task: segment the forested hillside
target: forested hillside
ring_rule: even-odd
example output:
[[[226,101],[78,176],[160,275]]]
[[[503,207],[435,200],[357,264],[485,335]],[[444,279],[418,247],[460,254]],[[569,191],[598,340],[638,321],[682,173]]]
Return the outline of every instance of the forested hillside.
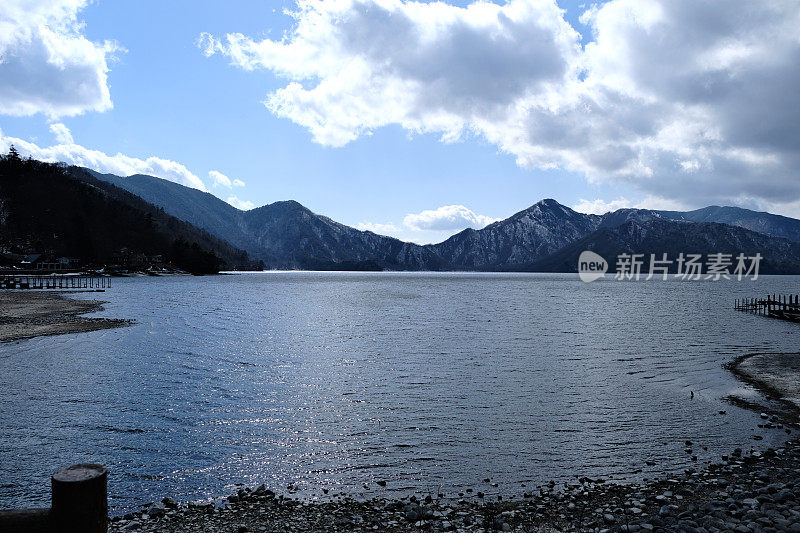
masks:
[[[109,183],[98,180],[83,169],[22,159],[14,151],[0,158],[0,247],[12,253],[40,253],[77,258],[84,265],[101,266],[111,264],[123,253],[163,257],[163,262],[196,274],[215,273],[222,269],[252,269],[261,267],[261,263],[250,260],[247,253],[195,227],[168,214],[138,197]]]

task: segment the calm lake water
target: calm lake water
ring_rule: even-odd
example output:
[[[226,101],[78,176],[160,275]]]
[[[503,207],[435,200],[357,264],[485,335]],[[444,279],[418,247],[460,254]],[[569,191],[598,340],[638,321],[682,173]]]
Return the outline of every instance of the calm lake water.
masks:
[[[694,466],[682,441],[692,439],[701,465],[737,447],[772,447],[784,438],[780,430],[758,430],[759,415],[725,403],[726,395],[755,396],[722,367],[732,357],[753,351],[798,351],[799,325],[732,311],[734,297],[799,292],[799,277],[763,277],[757,281],[599,281],[587,285],[570,275],[397,273],[306,273],[296,272],[207,277],[136,278],[115,280],[108,293],[79,295],[110,301],[100,316],[137,319],[134,327],[0,344],[0,508],[49,505],[49,475],[59,467],[82,461],[108,464],[110,503],[115,514],[168,495],[181,500],[220,497],[233,491],[237,483],[283,488],[294,482],[304,497],[321,496],[321,488],[358,495],[403,495],[414,491],[454,493],[469,487],[491,494],[515,494],[550,481],[574,481],[578,475],[628,481]],[[500,484],[496,488],[482,481],[487,477]]]

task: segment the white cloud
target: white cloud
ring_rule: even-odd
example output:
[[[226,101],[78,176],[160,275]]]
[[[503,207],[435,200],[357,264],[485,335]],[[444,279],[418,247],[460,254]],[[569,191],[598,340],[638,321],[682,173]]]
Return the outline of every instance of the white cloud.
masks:
[[[550,0],[513,0],[503,6],[481,1],[462,8],[438,2],[428,4],[395,0],[299,0],[295,28],[285,39],[255,41],[241,34],[229,34],[221,40],[204,33],[197,43],[206,56],[220,53],[228,56],[233,64],[247,70],[267,68],[291,82],[267,97],[265,104],[272,112],[307,127],[318,142],[339,147],[376,128],[397,123],[414,132],[440,132],[448,141],[457,139],[475,118],[500,114],[529,92],[540,93],[553,84],[560,85],[570,72],[565,58],[578,58],[577,33],[563,20],[560,9]]]
[[[648,196],[638,201],[632,201],[622,197],[609,201],[598,199],[592,200],[580,199],[578,203],[573,206],[574,211],[590,214],[602,214],[624,208],[648,209],[653,210],[684,210],[688,209],[686,205],[676,201],[652,196]]]
[[[86,0],[4,0],[0,12],[0,114],[25,116],[42,113],[52,118],[77,115],[87,111],[105,111],[112,107],[107,78],[109,59],[122,48],[112,42],[95,43],[85,38],[78,14],[87,4]]]
[[[228,188],[232,188],[232,183],[230,179],[225,175],[215,170],[211,170],[209,173],[209,177],[212,181],[212,186],[215,187],[220,186],[220,185]]]
[[[487,216],[477,214],[465,206],[459,205],[441,206],[434,210],[425,210],[416,214],[409,214],[404,217],[403,224],[411,230],[420,231],[428,230],[447,231],[455,231],[470,228],[480,229],[498,220]]]
[[[468,228],[480,229],[493,222],[500,220],[477,214],[465,206],[459,205],[441,206],[434,210],[425,210],[419,213],[405,215],[402,225],[397,225],[391,222],[385,223],[359,222],[356,227],[360,230],[393,237],[409,242],[420,244],[426,244],[443,241],[456,232]]]
[[[55,135],[56,141],[60,144],[74,144],[74,140],[69,129],[62,123],[54,123],[49,126],[49,130]]]
[[[359,230],[372,232],[381,235],[393,237],[403,241],[423,245],[444,241],[455,232],[451,230],[424,230],[416,228],[411,228],[402,224],[396,224],[391,222],[385,223],[359,222],[356,226]]]
[[[230,196],[226,201],[231,205],[241,210],[250,210],[254,208],[255,204],[250,201],[241,200],[235,196]]]
[[[385,224],[379,223],[363,222],[359,222],[356,227],[362,231],[369,231],[381,235],[390,235],[392,236],[400,234],[402,230],[390,222]]]
[[[17,138],[5,136],[0,130],[0,153],[6,153],[12,143],[22,155],[49,162],[63,162],[92,169],[99,172],[125,176],[136,174],[152,175],[203,191],[207,190],[202,181],[182,164],[158,157],[150,157],[143,159],[127,156],[120,153],[109,155],[101,151],[89,149],[77,144],[63,142],[72,139],[68,129],[55,124],[50,128],[58,137],[59,144],[48,147],[41,147],[34,143]]]
[[[602,214],[620,209],[633,207],[633,203],[624,198],[618,198],[618,199],[610,201],[599,199],[592,200],[580,199],[578,203],[572,206],[572,209],[579,212],[589,214]]]
[[[216,188],[216,187],[221,186],[228,188],[239,187],[244,187],[245,183],[237,178],[232,180],[227,176],[216,170],[210,170],[209,173],[209,177],[212,182],[212,186]]]
[[[584,174],[592,183],[609,180],[633,183],[644,195],[692,204],[728,202],[743,196],[766,202],[800,201],[800,90],[800,10],[793,0],[612,0],[589,9],[581,18],[593,35],[586,47],[553,0],[510,0],[503,4],[480,1],[464,6],[403,0],[298,0],[294,27],[280,40],[257,40],[235,33],[219,38],[204,33],[197,43],[205,55],[222,54],[244,70],[266,69],[287,80],[285,85],[267,96],[265,104],[271,112],[306,127],[318,143],[339,147],[386,125],[397,124],[411,132],[436,132],[448,143],[470,133],[484,138],[527,167],[560,168]]]

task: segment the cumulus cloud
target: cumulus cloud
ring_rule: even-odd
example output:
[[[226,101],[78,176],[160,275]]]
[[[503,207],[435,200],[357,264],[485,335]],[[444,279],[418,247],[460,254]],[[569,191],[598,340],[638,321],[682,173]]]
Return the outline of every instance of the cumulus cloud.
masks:
[[[99,43],[88,40],[83,34],[83,27],[77,15],[87,4],[86,0],[4,0],[0,13],[0,114],[25,116],[42,113],[52,118],[77,115],[89,111],[105,111],[112,107],[107,78],[109,60],[122,48],[110,41]]]
[[[250,201],[241,200],[235,196],[230,196],[226,201],[231,205],[241,210],[249,210],[254,208],[255,204]]]
[[[434,210],[425,210],[419,213],[406,215],[403,222],[405,226],[413,230],[420,231],[426,230],[449,231],[461,230],[469,227],[470,228],[480,229],[498,220],[487,216],[477,214],[468,208],[462,205],[451,205],[440,207]]]
[[[462,205],[441,206],[434,210],[425,210],[419,213],[408,214],[404,218],[402,224],[366,222],[357,223],[357,230],[368,231],[381,235],[387,235],[418,244],[425,244],[442,241],[458,231],[468,228],[480,229],[493,222],[499,220],[476,213]]]
[[[550,85],[561,85],[568,76],[570,66],[564,59],[578,57],[577,34],[563,19],[553,0],[512,0],[505,7],[481,1],[462,8],[438,2],[428,4],[395,0],[346,0],[342,1],[300,0],[294,16],[297,24],[289,36],[279,42],[268,39],[256,41],[241,34],[228,34],[222,40],[204,33],[197,42],[206,57],[218,53],[228,56],[233,64],[248,70],[267,68],[291,82],[270,95],[264,103],[274,113],[309,128],[317,142],[339,147],[378,127],[394,123],[416,132],[440,132],[447,140],[456,140],[475,118],[500,114],[529,92],[541,93]]]
[[[581,173],[593,182],[613,181],[634,183],[645,195],[693,204],[749,198],[770,202],[800,201],[800,151],[800,8],[791,0],[708,0],[612,0],[589,8],[581,17],[592,33],[585,47],[553,0],[510,0],[502,4],[479,1],[465,6],[402,0],[299,0],[293,28],[280,40],[255,39],[236,33],[219,37],[203,33],[197,43],[206,56],[221,54],[244,70],[268,69],[287,82],[266,97],[265,104],[272,113],[306,127],[318,143],[339,147],[386,125],[397,124],[413,133],[436,133],[450,143],[468,134],[480,136],[527,167],[558,168]]]
[[[73,142],[71,132],[62,124],[53,124],[50,129],[56,136],[59,144],[47,147],[41,147],[34,143],[22,139],[6,136],[0,130],[0,152],[5,154],[13,143],[21,155],[48,162],[63,162],[74,165],[86,167],[99,172],[125,176],[136,174],[152,175],[203,191],[207,190],[202,181],[185,166],[174,161],[158,157],[150,157],[143,159],[127,156],[123,154],[110,155],[100,151],[89,149]]]

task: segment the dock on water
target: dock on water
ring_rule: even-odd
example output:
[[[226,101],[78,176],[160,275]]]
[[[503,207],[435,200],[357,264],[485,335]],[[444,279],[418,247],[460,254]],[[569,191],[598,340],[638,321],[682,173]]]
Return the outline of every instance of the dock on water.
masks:
[[[49,275],[19,274],[0,274],[0,289],[12,289],[23,290],[27,289],[36,290],[70,289],[81,290],[103,291],[110,286],[110,277],[84,274],[53,274]]]
[[[746,298],[736,299],[734,307],[735,310],[791,321],[800,322],[800,295],[774,295],[767,295],[766,298]]]

